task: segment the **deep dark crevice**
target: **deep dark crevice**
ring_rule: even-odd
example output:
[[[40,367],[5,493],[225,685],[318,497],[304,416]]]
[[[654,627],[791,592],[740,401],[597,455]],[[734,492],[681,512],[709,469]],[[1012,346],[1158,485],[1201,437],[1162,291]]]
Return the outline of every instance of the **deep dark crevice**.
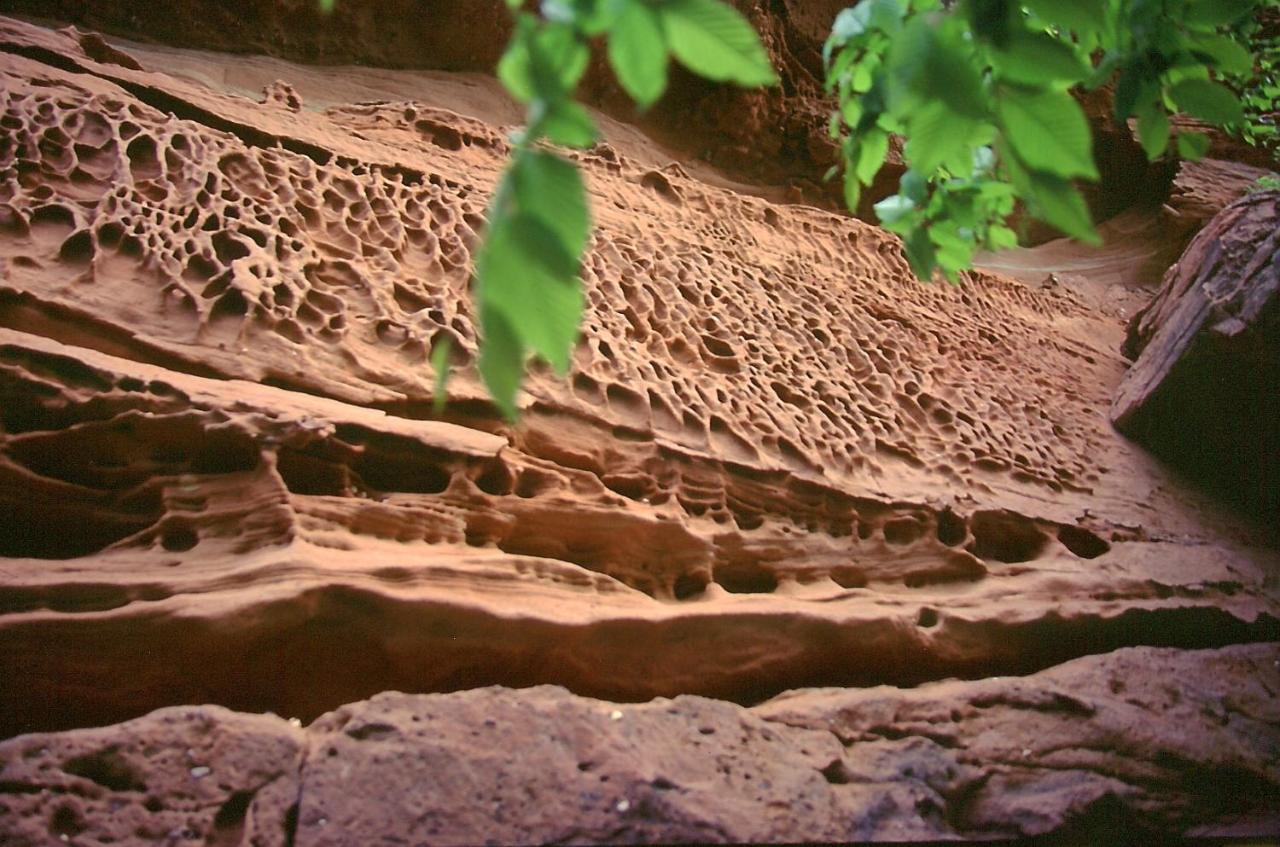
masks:
[[[286,812],[284,820],[284,829],[285,847],[294,847],[296,839],[300,807],[302,800],[302,792],[300,787],[298,798],[294,803],[290,805]]]
[[[100,616],[10,624],[0,648],[0,672],[12,683],[0,689],[0,736],[119,722],[171,704],[214,703],[239,711],[294,715],[308,722],[325,712],[388,689],[433,694],[501,684],[511,688],[558,683],[577,695],[627,703],[691,693],[751,706],[791,688],[891,685],[909,687],[948,677],[969,679],[1030,674],[1078,657],[1137,645],[1199,649],[1261,641],[1280,641],[1280,620],[1265,615],[1249,623],[1215,607],[1132,609],[1110,618],[1087,616],[1069,619],[1053,615],[1018,623],[941,618],[926,640],[890,619],[850,623],[722,611],[659,621],[607,620],[572,628],[536,619],[497,616],[479,609],[390,598],[375,591],[335,585],[247,609],[239,615],[254,625],[178,617]],[[754,661],[729,665],[707,643],[726,638]],[[969,658],[958,661],[944,645],[959,642],[970,645]],[[120,667],[132,667],[136,685],[117,685]],[[572,644],[573,661],[563,660],[565,644]]]
[[[717,566],[714,571],[714,580],[728,592],[737,594],[772,593],[778,588],[778,578],[772,571],[748,562],[734,562]]]
[[[75,499],[52,490],[37,491],[20,489],[17,496],[0,496],[0,558],[30,558],[54,560],[72,559],[98,552],[153,525],[160,516],[161,508],[158,497],[151,498],[150,502],[133,504],[134,508],[126,508],[118,502],[105,503],[91,497]],[[91,589],[87,596],[99,597],[89,605],[116,605],[104,593]],[[0,599],[0,607],[10,602],[21,593],[16,589],[6,589]],[[82,599],[68,601],[78,607]],[[50,598],[49,603],[65,602]]]
[[[145,783],[136,769],[115,747],[108,747],[99,751],[75,758],[62,765],[62,770],[66,773],[84,778],[113,791],[146,791]]]
[[[1074,554],[1079,557],[1089,559],[1096,558],[1110,550],[1110,544],[1105,540],[1089,530],[1080,527],[1064,525],[1058,529],[1058,540]]]
[[[233,847],[242,843],[246,824],[246,817],[250,806],[256,794],[254,791],[239,791],[234,793],[221,805],[212,822],[212,830],[206,843],[206,847]]]
[[[839,759],[835,759],[819,771],[829,785],[842,785],[849,784],[851,780],[849,772],[843,761]]]
[[[426,494],[439,494],[447,489],[452,479],[449,456],[445,451],[433,449],[412,438],[380,432],[354,424],[338,424],[335,430],[337,440],[357,448],[357,452],[350,465],[352,471],[369,487],[380,492],[404,492]]]
[[[988,559],[1006,563],[1018,563],[1034,560],[1043,553],[1050,538],[1034,521],[1014,512],[1003,510],[976,511],[970,518],[969,525],[974,539],[966,549],[979,559]]]

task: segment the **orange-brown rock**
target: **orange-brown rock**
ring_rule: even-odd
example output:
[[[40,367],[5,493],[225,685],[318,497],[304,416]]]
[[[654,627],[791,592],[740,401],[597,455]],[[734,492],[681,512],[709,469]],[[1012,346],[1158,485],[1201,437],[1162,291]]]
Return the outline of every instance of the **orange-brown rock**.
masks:
[[[1187,667],[1187,700],[1232,650],[1263,662],[1280,638],[1275,531],[1222,511],[1112,430],[1105,413],[1125,368],[1115,314],[1056,287],[1040,290],[982,271],[967,275],[964,286],[926,286],[913,281],[896,240],[873,226],[808,207],[770,203],[677,163],[634,128],[600,116],[607,140],[576,158],[586,173],[597,226],[583,269],[588,306],[569,379],[531,374],[519,426],[503,422],[488,403],[473,366],[477,334],[467,293],[470,260],[505,152],[505,133],[520,119],[493,81],[472,75],[308,66],[91,39],[0,18],[0,738],[136,719],[157,707],[215,705],[313,720],[324,714],[415,713],[428,701],[506,710],[532,736],[562,707],[567,729],[589,711],[699,694],[724,719],[791,688],[919,685],[944,678],[1023,675],[1124,647],[1165,648],[1170,667]],[[670,812],[669,828],[619,828],[593,810],[581,838],[853,838],[1054,831],[1104,812],[1135,808],[1141,828],[1225,827],[1197,785],[1171,788],[1152,813],[1073,770],[1033,796],[1055,797],[1037,824],[1012,805],[962,824],[908,808],[919,795],[897,744],[877,748],[879,788],[839,802],[811,828],[768,800],[712,805],[712,789]],[[725,756],[778,758],[779,784],[838,792],[805,771],[808,753],[723,739]],[[230,782],[189,820],[194,833],[252,807]],[[430,352],[447,338],[455,353],[447,412],[433,412]],[[1153,733],[1215,739],[1216,714],[1152,716]],[[391,688],[405,693],[559,684],[574,693],[459,692],[454,699],[385,698],[345,707]],[[52,805],[6,805],[13,830],[44,826]],[[295,817],[299,839],[324,841],[304,801]],[[652,732],[687,719],[662,717],[664,705],[617,707],[653,716]],[[344,731],[332,714],[308,729],[308,740]],[[465,779],[442,787],[436,800],[458,808]],[[508,785],[539,767],[534,754],[504,773]],[[622,755],[637,774],[650,772],[643,746]],[[352,818],[350,843],[367,843],[371,825]],[[991,770],[993,752],[981,746],[971,766]],[[1254,696],[1234,670],[1230,697]],[[530,828],[542,812],[519,806]],[[474,840],[460,822],[448,838]],[[1271,775],[1249,784],[1264,797]],[[1092,729],[1068,722],[1064,738]]]
[[[836,206],[839,186],[822,182],[822,175],[835,160],[835,148],[825,132],[830,105],[823,100],[821,47],[844,0],[730,0],[756,26],[782,82],[770,90],[750,90],[712,83],[673,64],[668,92],[651,110],[637,111],[615,80],[600,49],[596,51],[578,95],[612,115],[641,124],[664,144],[689,159],[713,164],[719,171],[752,184],[751,191]],[[168,6],[165,15],[152,14],[132,0],[103,0],[87,5],[77,0],[9,0],[1,9],[71,22],[82,29],[109,32],[170,45],[265,55],[311,63],[492,73],[512,30],[506,5],[498,0],[434,0],[430,2],[337,0],[331,14],[321,14],[317,0],[242,0],[234,5],[208,0],[187,0]],[[104,44],[99,36],[86,32],[75,36]],[[877,198],[889,193],[887,184],[868,194]]]

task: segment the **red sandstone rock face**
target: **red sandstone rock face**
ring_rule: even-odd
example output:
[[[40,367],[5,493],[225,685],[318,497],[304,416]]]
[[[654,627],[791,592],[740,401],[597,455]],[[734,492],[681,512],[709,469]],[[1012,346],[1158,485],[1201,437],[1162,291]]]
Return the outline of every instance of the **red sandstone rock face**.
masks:
[[[303,62],[492,73],[508,39],[511,19],[503,3],[492,0],[434,0],[430,3],[339,1],[330,16],[319,14],[317,0],[251,0],[230,5],[206,0],[182,0],[160,16],[141,9],[134,0],[106,0],[87,5],[76,0],[9,0],[4,10],[69,21],[81,27],[187,47],[269,55]],[[758,184],[758,190],[835,207],[839,186],[822,183],[822,175],[835,160],[835,148],[825,133],[829,104],[823,102],[821,46],[843,2],[803,0],[769,3],[758,0],[734,2],[759,31],[783,84],[765,92],[713,84],[675,66],[666,96],[651,110],[640,114],[615,81],[602,54],[597,55],[578,94],[588,102],[622,118],[639,122],[668,146],[686,156],[709,162],[734,178]],[[892,190],[869,191],[877,200]],[[872,214],[869,201],[863,211]]]
[[[1033,833],[1107,821],[1164,831],[1273,830],[1275,716],[1264,707],[1274,645],[1226,646],[1280,638],[1273,535],[1221,515],[1107,426],[1108,397],[1123,375],[1120,320],[1069,295],[975,272],[962,287],[917,285],[891,236],[853,220],[745,196],[700,180],[631,128],[602,118],[608,140],[582,155],[598,227],[583,269],[589,305],[570,380],[532,375],[517,428],[494,416],[476,379],[467,269],[516,110],[479,77],[310,67],[127,46],[0,20],[0,509],[0,735],[75,730],[5,742],[1,832],[69,834],[143,825],[264,843],[292,826],[299,841],[368,844],[391,817],[462,844],[528,832],[527,839],[835,839]],[[217,710],[141,716],[158,707],[209,704],[311,720],[300,766],[301,805],[245,798],[265,772],[232,743],[227,772],[257,775],[212,786],[183,819],[155,818],[134,787],[63,791],[66,760],[154,734],[147,792],[182,797],[181,739],[152,728],[165,715],[200,714],[238,739],[262,730],[284,752],[297,733]],[[954,724],[955,748],[897,721],[848,725],[844,699],[878,710],[879,696]],[[457,355],[446,417],[432,420],[430,350],[448,337]],[[1248,775],[1241,807],[1216,806],[1194,768],[1227,760],[1223,773]],[[1030,776],[984,735],[1062,739]],[[790,688],[890,685],[1041,672],[1030,680],[805,693],[744,710]],[[714,749],[732,775],[663,737],[692,738],[701,714],[715,720]],[[435,755],[433,790],[412,793],[378,762],[385,751],[410,771]],[[473,691],[430,698],[375,694],[546,684],[574,691]],[[1166,681],[1184,703],[1217,701],[1162,718]],[[1099,688],[1113,666],[1143,694]],[[351,764],[370,786],[356,803],[341,768]],[[429,712],[449,724],[439,737],[412,734]],[[512,734],[477,741],[490,711]],[[1091,692],[1083,707],[1058,699],[1065,685]],[[748,793],[738,763],[771,782]],[[856,730],[869,759],[839,752]],[[719,699],[614,706],[686,694]],[[545,792],[504,806],[517,784]],[[1128,747],[1118,740],[1137,724],[1151,731]],[[818,815],[797,814],[795,797],[812,797]],[[514,737],[531,749],[504,765]],[[135,718],[124,729],[74,729]]]

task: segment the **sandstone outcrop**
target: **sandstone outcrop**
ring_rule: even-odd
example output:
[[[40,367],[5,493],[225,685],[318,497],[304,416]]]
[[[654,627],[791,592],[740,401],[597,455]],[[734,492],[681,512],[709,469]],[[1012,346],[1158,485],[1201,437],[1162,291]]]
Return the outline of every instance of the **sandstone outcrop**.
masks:
[[[246,0],[232,6],[213,0],[186,0],[169,6],[165,15],[150,14],[133,0],[104,0],[87,5],[77,0],[8,0],[0,10],[68,21],[84,29],[118,34],[179,46],[264,55],[311,63],[491,73],[510,35],[509,13],[501,0],[434,0],[428,5],[408,0],[373,3],[337,0],[330,15],[321,14],[317,0]],[[653,108],[641,114],[614,80],[602,51],[597,51],[578,96],[609,113],[637,123],[685,157],[711,163],[732,177],[755,185],[752,190],[836,207],[840,188],[822,181],[822,175],[835,160],[835,147],[826,134],[827,103],[822,102],[822,46],[836,13],[846,5],[842,0],[731,0],[757,28],[783,83],[767,92],[713,84],[675,65],[666,96]],[[892,193],[886,184],[877,196]]]
[[[326,841],[321,819],[349,824],[347,843],[366,843],[375,800],[335,807],[352,788],[332,770],[386,740],[406,766],[420,748],[404,724],[441,704],[456,739],[434,749],[446,763],[487,742],[506,757],[520,736],[567,763],[595,738],[617,766],[614,785],[649,780],[648,795],[600,797],[562,832],[599,768],[542,774],[534,752],[502,769],[479,757],[420,803],[439,803],[440,840],[475,841],[478,824],[457,818],[464,791],[569,785],[550,807],[521,800],[503,826],[580,839],[903,838],[1066,831],[1089,820],[1124,820],[1143,830],[1267,832],[1275,716],[1256,701],[1280,634],[1275,532],[1223,512],[1111,429],[1105,413],[1124,371],[1121,321],[1066,293],[975,271],[960,287],[916,284],[892,236],[853,219],[740,194],[677,165],[635,129],[601,116],[607,140],[576,157],[586,172],[597,228],[582,270],[589,303],[570,379],[534,370],[516,427],[496,415],[476,378],[468,264],[517,113],[492,82],[472,75],[319,67],[125,44],[0,18],[0,509],[0,735],[4,752],[2,832],[122,832],[143,824],[260,844],[293,827],[298,841]],[[950,701],[976,733],[989,725],[960,701],[977,691],[1021,703],[1024,687],[1086,685],[1096,720],[1071,709],[1047,736],[1117,751],[1093,769],[1073,753],[1019,772],[984,740],[967,756],[897,725],[858,762],[838,752],[855,731],[841,698],[898,698],[905,711]],[[157,734],[155,787],[181,791],[182,733],[265,740],[285,772],[260,765],[256,745],[208,748],[234,777],[181,796],[185,818],[147,818],[146,799],[86,776],[61,766],[97,745],[128,751],[168,719],[173,735]],[[746,795],[736,769],[687,795],[657,785],[708,765],[656,744],[663,732],[690,734],[696,710],[752,730],[704,743],[769,772],[773,788]],[[1161,713],[1154,670],[1135,705],[1095,684],[1118,662],[1177,669],[1180,703],[1217,695],[1233,705]],[[1243,807],[1219,809],[1186,771],[1214,761],[1249,780]],[[955,778],[1027,787],[1023,804],[966,806]],[[455,352],[447,411],[433,412],[431,352],[447,339]],[[527,734],[476,742],[471,719],[489,709]],[[769,803],[810,791],[828,810],[808,821]],[[1116,739],[1141,711],[1153,735],[1127,748]],[[207,705],[300,719],[308,728],[230,713]],[[348,750],[354,720],[380,728]],[[619,801],[656,819],[616,821]],[[626,741],[627,716],[643,716],[644,737]],[[275,795],[303,785],[297,812]],[[1027,708],[983,714],[1016,725]],[[380,782],[379,802],[397,803],[394,784]],[[1042,672],[1030,682],[976,680]],[[586,716],[624,714],[601,730]],[[913,756],[943,775],[920,778]]]
[[[1136,361],[1118,389],[1111,414],[1118,428],[1196,474],[1217,479],[1244,501],[1273,514],[1280,501],[1280,191],[1258,191],[1228,206],[1202,230],[1176,265],[1170,269],[1156,298],[1130,322],[1124,352]]]

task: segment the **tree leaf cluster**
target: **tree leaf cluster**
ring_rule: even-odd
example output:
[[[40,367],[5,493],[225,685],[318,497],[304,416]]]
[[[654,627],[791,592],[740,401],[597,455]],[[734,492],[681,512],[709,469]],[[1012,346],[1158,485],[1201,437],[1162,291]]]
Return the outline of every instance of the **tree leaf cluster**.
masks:
[[[1139,141],[1150,160],[1165,155],[1174,141],[1178,155],[1196,159],[1206,151],[1208,138],[1196,132],[1172,133],[1170,114],[1179,111],[1221,127],[1238,127],[1246,114],[1238,95],[1222,81],[1247,77],[1255,71],[1252,57],[1231,30],[1257,6],[1255,0],[961,0],[948,10],[937,0],[863,0],[839,14],[824,48],[827,88],[838,99],[829,130],[841,143],[845,200],[853,208],[883,165],[890,135],[904,137],[903,159],[908,168],[895,195],[875,206],[883,224],[903,237],[908,259],[917,276],[928,280],[936,269],[954,281],[978,249],[999,249],[1017,242],[1006,221],[1018,200],[1035,216],[1074,238],[1094,244],[1099,239],[1077,182],[1098,180],[1089,123],[1076,95],[1109,84],[1114,85],[1114,120],[1121,125],[1135,118]]]

